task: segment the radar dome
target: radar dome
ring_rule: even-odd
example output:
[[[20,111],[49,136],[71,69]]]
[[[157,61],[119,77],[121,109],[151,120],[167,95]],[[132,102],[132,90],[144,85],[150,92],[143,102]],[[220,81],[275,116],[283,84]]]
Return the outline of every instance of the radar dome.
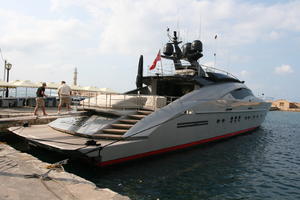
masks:
[[[184,57],[188,57],[187,56],[191,51],[191,45],[193,44],[189,43],[187,43],[183,45],[182,48],[182,53]]]
[[[202,52],[203,46],[202,47],[202,42],[199,40],[194,40],[192,44],[191,45],[191,50],[194,51],[198,51]]]
[[[174,50],[173,45],[172,43],[166,43],[163,49],[163,54],[167,56],[171,56],[172,55]]]

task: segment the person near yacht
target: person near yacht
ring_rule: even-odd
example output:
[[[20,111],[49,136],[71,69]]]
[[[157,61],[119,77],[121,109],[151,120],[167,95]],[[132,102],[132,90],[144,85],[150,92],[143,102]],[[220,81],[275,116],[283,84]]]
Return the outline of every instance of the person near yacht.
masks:
[[[37,89],[36,94],[37,95],[36,100],[36,105],[34,111],[34,115],[38,115],[37,114],[39,107],[41,107],[43,112],[43,115],[47,115],[47,114],[45,110],[45,104],[44,97],[47,97],[45,93],[46,84],[45,82],[41,84],[43,85]]]
[[[61,111],[61,109],[64,104],[66,104],[66,107],[69,112],[71,109],[70,105],[71,101],[71,90],[70,86],[67,85],[65,81],[61,81],[61,84],[58,89],[58,93],[60,100],[60,102],[58,106],[58,115]]]

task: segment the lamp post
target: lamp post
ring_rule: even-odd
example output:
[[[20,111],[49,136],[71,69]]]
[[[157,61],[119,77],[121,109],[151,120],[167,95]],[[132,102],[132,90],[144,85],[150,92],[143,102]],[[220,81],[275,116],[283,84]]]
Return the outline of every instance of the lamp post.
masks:
[[[7,62],[5,65],[5,68],[7,72],[7,84],[9,81],[9,72],[12,67],[12,64],[11,64]],[[4,96],[8,97],[9,93],[8,87],[6,87],[6,95]]]

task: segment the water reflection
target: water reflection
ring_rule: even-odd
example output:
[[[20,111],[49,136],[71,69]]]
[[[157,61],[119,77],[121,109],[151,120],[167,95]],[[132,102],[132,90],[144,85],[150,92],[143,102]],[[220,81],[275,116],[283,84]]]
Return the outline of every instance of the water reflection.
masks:
[[[82,116],[63,118],[59,118],[56,120],[50,123],[49,126],[61,130],[65,130],[69,132],[83,134],[88,135],[92,135],[99,132],[101,129],[109,124],[114,120],[113,118],[105,117],[97,115],[93,115],[89,116]]]

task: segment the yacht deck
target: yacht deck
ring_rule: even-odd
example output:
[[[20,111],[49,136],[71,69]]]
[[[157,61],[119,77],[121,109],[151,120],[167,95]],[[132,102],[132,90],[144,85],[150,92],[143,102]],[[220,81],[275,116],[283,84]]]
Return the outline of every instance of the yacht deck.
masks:
[[[58,149],[62,151],[71,151],[85,148],[89,148],[91,146],[87,146],[86,143],[91,138],[82,137],[69,134],[59,131],[55,130],[47,125],[33,125],[29,127],[12,127],[8,129],[13,132],[17,135],[31,142],[35,143],[39,143],[39,145],[42,145],[47,146],[51,148]],[[98,139],[94,141],[103,146],[115,141],[117,140],[102,139]],[[121,141],[117,143],[123,143],[127,141],[125,141]]]

